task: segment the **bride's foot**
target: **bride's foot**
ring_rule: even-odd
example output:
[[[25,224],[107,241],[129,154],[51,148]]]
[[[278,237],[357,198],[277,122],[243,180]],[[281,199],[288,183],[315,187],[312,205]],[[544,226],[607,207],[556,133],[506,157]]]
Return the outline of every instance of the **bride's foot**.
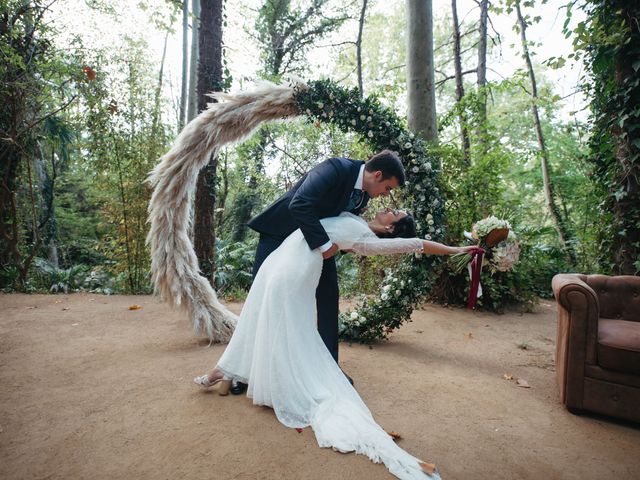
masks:
[[[221,372],[215,370],[207,375],[202,375],[194,378],[194,382],[204,388],[208,388],[215,387],[215,389],[219,395],[224,396],[228,394],[231,386],[231,380],[225,377]]]

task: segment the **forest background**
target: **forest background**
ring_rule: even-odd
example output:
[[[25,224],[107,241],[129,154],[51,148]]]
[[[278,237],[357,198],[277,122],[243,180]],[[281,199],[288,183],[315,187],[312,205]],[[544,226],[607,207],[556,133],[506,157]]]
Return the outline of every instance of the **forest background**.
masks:
[[[150,293],[147,210],[152,188],[144,180],[186,122],[206,107],[206,92],[247,90],[259,78],[278,82],[290,75],[306,79],[330,78],[361,96],[374,96],[404,119],[416,99],[407,93],[408,41],[418,20],[414,4],[423,3],[434,16],[417,32],[433,38],[433,57],[427,64],[432,81],[434,124],[426,127],[408,121],[408,127],[430,142],[430,153],[438,159],[446,222],[441,226],[445,243],[461,244],[474,222],[490,214],[509,220],[521,243],[521,261],[513,271],[483,275],[483,294],[477,307],[499,311],[512,304],[525,307],[550,294],[551,276],[562,271],[637,275],[640,271],[640,201],[639,176],[640,122],[640,8],[634,1],[558,0],[430,1],[375,0],[157,1],[54,0],[50,2],[1,0],[0,23],[1,86],[0,151],[0,289],[11,291]],[[195,198],[193,237],[202,272],[223,296],[241,299],[249,289],[256,236],[245,224],[318,162],[333,155],[364,159],[374,153],[357,134],[301,119],[266,125],[240,145],[223,149],[201,173]],[[398,259],[362,259],[349,254],[338,256],[342,295],[377,295],[383,275]],[[429,300],[446,304],[465,304],[468,278],[440,261],[435,288],[425,294]],[[393,196],[392,205],[402,206],[402,192]],[[375,200],[370,210],[385,204]]]

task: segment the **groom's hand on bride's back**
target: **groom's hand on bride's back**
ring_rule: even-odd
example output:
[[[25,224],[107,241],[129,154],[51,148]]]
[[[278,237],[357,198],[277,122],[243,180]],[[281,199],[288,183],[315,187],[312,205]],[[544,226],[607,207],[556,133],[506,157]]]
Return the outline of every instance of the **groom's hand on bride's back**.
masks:
[[[332,257],[337,253],[339,249],[337,245],[336,244],[332,244],[330,248],[322,253],[323,259],[328,259]]]

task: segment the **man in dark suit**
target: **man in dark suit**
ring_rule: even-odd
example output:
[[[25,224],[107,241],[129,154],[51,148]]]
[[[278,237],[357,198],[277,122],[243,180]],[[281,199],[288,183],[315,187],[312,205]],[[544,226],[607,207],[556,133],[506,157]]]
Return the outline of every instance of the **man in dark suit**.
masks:
[[[345,211],[359,215],[364,209],[370,197],[388,196],[392,189],[404,185],[405,177],[403,166],[395,152],[385,150],[372,157],[366,162],[342,158],[333,158],[323,161],[300,179],[295,186],[278,199],[262,213],[250,220],[249,227],[260,233],[253,272],[255,276],[263,262],[293,231],[300,228],[310,248],[319,248],[324,258],[323,268],[316,294],[319,333],[334,359],[338,362],[338,338],[339,294],[336,265],[334,257],[339,247],[332,243],[321,224],[319,219],[336,216]],[[244,385],[232,389],[232,393],[242,393]]]

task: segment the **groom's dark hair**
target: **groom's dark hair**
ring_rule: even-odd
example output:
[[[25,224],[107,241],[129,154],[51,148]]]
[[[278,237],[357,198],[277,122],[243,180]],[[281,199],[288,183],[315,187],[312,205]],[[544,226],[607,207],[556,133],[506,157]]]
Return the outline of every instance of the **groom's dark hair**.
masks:
[[[405,182],[405,171],[397,152],[386,149],[372,156],[365,164],[365,170],[369,172],[381,171],[382,175],[382,180],[385,180],[394,177],[398,180],[398,186],[403,186]]]

